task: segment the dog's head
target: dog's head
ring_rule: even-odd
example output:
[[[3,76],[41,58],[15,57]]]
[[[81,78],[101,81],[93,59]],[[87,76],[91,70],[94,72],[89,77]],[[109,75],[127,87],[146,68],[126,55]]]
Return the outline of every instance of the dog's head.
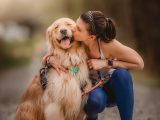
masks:
[[[71,48],[71,46],[74,44],[75,40],[74,42],[73,37],[72,30],[71,30],[76,24],[72,19],[66,18],[61,18],[57,20],[47,29],[47,36],[49,41],[50,47],[55,48],[53,47],[58,47],[65,50]]]

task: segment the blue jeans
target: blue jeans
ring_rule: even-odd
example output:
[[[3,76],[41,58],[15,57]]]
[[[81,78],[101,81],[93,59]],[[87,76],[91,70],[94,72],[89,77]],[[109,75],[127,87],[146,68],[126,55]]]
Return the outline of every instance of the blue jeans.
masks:
[[[102,87],[100,87],[94,90],[89,94],[87,102],[85,106],[84,107],[84,111],[86,112],[87,116],[87,120],[96,120],[98,117],[98,113],[101,113],[105,108],[106,107],[111,107],[117,105],[118,109],[120,114],[121,120],[132,120],[133,111],[134,101],[133,85],[132,80],[130,73],[126,70],[122,68],[117,68],[113,73],[108,83],[104,84],[104,86]]]

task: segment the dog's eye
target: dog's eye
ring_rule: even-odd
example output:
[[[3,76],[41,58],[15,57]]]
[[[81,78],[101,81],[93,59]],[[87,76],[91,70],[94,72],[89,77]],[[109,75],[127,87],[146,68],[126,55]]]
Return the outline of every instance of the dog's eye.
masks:
[[[54,28],[57,29],[59,26],[58,25]]]
[[[68,26],[71,26],[73,24],[67,23]]]

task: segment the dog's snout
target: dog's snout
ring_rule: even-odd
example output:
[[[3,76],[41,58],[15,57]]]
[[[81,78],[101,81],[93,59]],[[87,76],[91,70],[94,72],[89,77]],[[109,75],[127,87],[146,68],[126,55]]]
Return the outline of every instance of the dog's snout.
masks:
[[[67,29],[61,29],[60,32],[65,35],[67,34]]]

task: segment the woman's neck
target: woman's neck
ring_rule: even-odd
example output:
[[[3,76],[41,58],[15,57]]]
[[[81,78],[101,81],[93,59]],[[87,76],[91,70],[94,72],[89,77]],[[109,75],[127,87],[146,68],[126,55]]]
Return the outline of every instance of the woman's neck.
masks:
[[[97,40],[96,39],[92,39],[92,40],[83,41],[84,44],[89,51],[92,51],[93,49],[97,49],[98,43],[97,45]]]

